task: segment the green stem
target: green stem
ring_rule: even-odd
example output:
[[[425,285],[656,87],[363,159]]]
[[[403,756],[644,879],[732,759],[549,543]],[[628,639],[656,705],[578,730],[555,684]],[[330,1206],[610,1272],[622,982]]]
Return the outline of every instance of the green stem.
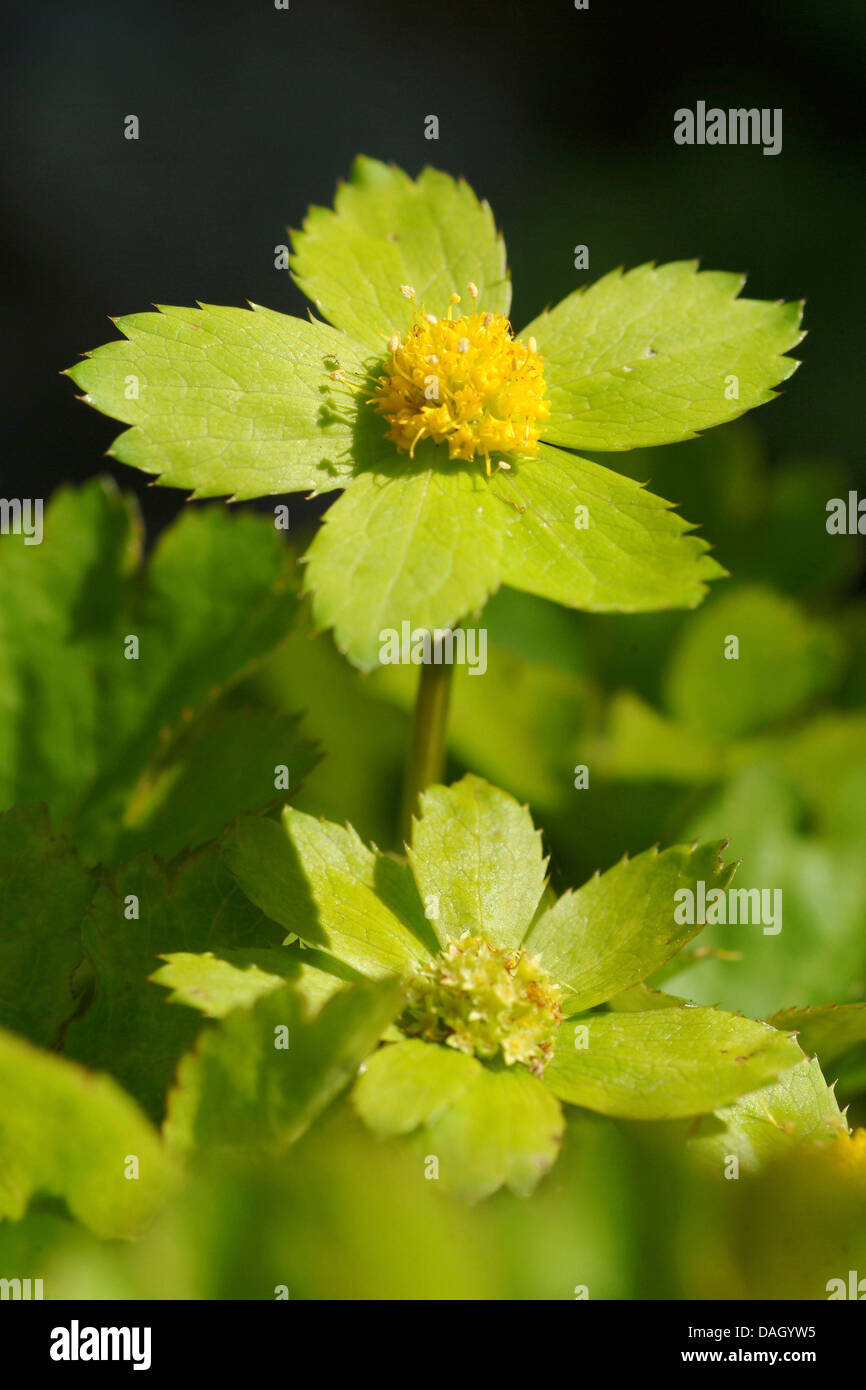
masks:
[[[446,749],[446,734],[452,675],[452,664],[422,664],[415,705],[411,748],[406,774],[401,820],[401,841],[411,843],[412,816],[416,812],[419,794],[429,785],[440,780],[444,772]]]

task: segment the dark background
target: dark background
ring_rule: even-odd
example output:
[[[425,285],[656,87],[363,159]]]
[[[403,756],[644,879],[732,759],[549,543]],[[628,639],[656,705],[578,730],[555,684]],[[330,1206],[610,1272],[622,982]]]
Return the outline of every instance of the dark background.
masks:
[[[862,478],[861,416],[864,301],[863,71],[866,60],[866,6],[859,0],[670,4],[591,0],[588,12],[575,11],[572,0],[408,3],[293,0],[285,13],[268,1],[29,3],[6,5],[1,147],[2,262],[9,283],[1,315],[5,350],[3,493],[46,497],[59,482],[108,470],[140,494],[152,528],[176,512],[183,499],[101,456],[120,427],[80,404],[60,369],[114,334],[107,318],[164,302],[262,303],[292,313],[304,313],[303,296],[274,265],[274,250],[313,202],[328,203],[357,151],[394,160],[415,174],[427,161],[464,176],[491,202],[507,241],[514,280],[515,328],[566,292],[618,265],[699,255],[706,267],[748,271],[752,296],[806,298],[809,337],[798,352],[805,364],[778,400],[752,417],[772,452],[834,457]],[[673,111],[702,99],[709,105],[784,108],[784,151],[769,158],[758,147],[678,147],[673,140]],[[573,270],[573,246],[590,246],[590,272]],[[440,119],[439,142],[424,140],[424,117],[434,112]],[[124,140],[124,116],[140,118],[139,142]]]

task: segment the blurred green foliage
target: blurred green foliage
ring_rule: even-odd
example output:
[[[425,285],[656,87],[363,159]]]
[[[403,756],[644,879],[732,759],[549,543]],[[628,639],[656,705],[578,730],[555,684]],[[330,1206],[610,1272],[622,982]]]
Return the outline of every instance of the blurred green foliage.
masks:
[[[46,1206],[15,1225],[0,1226],[0,1267],[24,1277],[43,1277],[46,1298],[265,1299],[314,1299],[530,1299],[827,1298],[826,1282],[866,1262],[866,1176],[834,1150],[799,1150],[753,1177],[707,1179],[685,1162],[681,1149],[637,1126],[626,1130],[584,1116],[570,1123],[561,1161],[530,1202],[504,1193],[475,1208],[446,1201],[424,1177],[422,1162],[372,1138],[343,1111],[314,1128],[283,1160],[205,1169],[192,1173],[181,1196],[136,1243],[101,1242]]]
[[[857,595],[859,539],[826,534],[826,501],[848,489],[843,471],[822,461],[786,460],[770,469],[751,430],[735,425],[687,444],[618,459],[697,518],[730,573],[697,612],[595,618],[502,589],[476,621],[489,632],[486,674],[455,671],[448,778],[470,768],[527,801],[544,832],[558,891],[656,843],[729,837],[727,856],[742,859],[735,886],[783,889],[783,930],[774,936],[753,927],[709,927],[700,940],[718,947],[664,982],[672,993],[761,1016],[804,1005],[858,1002],[866,989],[866,607]],[[278,1156],[198,1153],[179,1192],[134,1242],[99,1238],[101,1213],[84,1226],[72,1220],[79,1180],[53,1175],[21,1221],[0,1223],[0,1273],[44,1278],[46,1297],[291,1298],[573,1299],[585,1288],[591,1298],[825,1298],[827,1281],[866,1266],[866,1164],[859,1139],[775,1146],[772,1104],[734,1117],[771,1161],[728,1182],[719,1173],[724,1136],[702,1130],[684,1147],[688,1125],[649,1126],[572,1113],[561,1159],[529,1202],[504,1192],[473,1208],[450,1201],[424,1175],[423,1155],[367,1134],[339,1097],[293,1147]],[[82,673],[108,667],[127,622],[120,604],[146,603],[164,558],[147,570],[121,540],[111,544],[120,584],[82,627],[73,589],[61,574],[40,601],[39,620],[56,625],[82,732],[65,751],[48,743],[53,824],[71,838],[43,839],[38,815],[4,819],[0,848],[44,883],[38,926],[47,971],[36,996],[6,991],[3,1023],[47,1047],[60,1027],[70,1057],[102,1066],[89,1040],[103,1013],[114,1033],[114,1072],[157,1118],[178,1054],[207,1023],[145,981],[160,952],[211,949],[230,962],[250,938],[242,904],[231,898],[207,850],[185,858],[183,827],[206,841],[215,821],[281,799],[261,794],[263,770],[272,777],[271,729],[290,737],[288,758],[305,779],[289,791],[294,805],[354,826],[385,849],[397,848],[396,817],[417,671],[392,666],[362,677],[313,631],[303,604],[287,637],[265,654],[295,605],[292,571],[263,556],[260,590],[236,575],[233,648],[227,652],[217,633],[206,660],[219,663],[220,690],[196,688],[194,715],[184,716],[179,683],[188,682],[177,626],[177,730],[154,751],[139,730],[151,711],[126,710],[133,763],[113,755],[102,787],[93,757],[77,770],[99,724]],[[119,954],[111,944],[112,903],[152,880],[165,898],[160,933]],[[824,1055],[826,1074],[853,1121],[864,1114],[866,1051],[853,1013],[851,1049]],[[237,553],[237,539],[199,516],[193,550],[222,579],[223,545]],[[124,872],[88,866],[99,852],[116,863],[153,836],[153,848],[177,856],[166,870],[142,855]],[[20,679],[50,702],[23,625],[13,635]],[[185,904],[197,882],[214,906],[204,937],[190,938]],[[128,525],[117,503],[92,493],[82,501],[119,535]],[[132,1011],[155,1048],[161,1083],[124,1028]],[[178,1035],[164,1056],[156,1013],[175,1009]],[[188,580],[182,565],[159,601],[176,613]],[[49,930],[70,882],[77,895],[61,937]],[[108,983],[88,1010],[85,956]],[[6,944],[9,979],[22,970],[21,939],[13,933]],[[50,1084],[77,1096],[77,1073],[60,1071]],[[96,571],[84,555],[76,571],[93,589]],[[228,799],[208,807],[214,775]],[[723,655],[729,636],[739,637],[739,660]],[[257,521],[244,540],[248,549],[268,527]],[[589,786],[574,786],[580,765],[588,768]],[[95,687],[114,700],[108,675]]]

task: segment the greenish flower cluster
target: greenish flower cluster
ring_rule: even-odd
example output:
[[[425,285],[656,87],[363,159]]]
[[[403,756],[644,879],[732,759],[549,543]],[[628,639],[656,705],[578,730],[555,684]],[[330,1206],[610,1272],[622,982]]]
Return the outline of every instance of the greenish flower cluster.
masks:
[[[497,948],[482,936],[466,933],[458,939],[448,937],[440,954],[426,962],[410,980],[407,990],[407,1006],[400,1023],[406,1034],[490,1060],[500,1054],[507,1065],[521,1063],[538,1076],[551,1058],[562,1017],[559,988],[537,961],[522,950]]]

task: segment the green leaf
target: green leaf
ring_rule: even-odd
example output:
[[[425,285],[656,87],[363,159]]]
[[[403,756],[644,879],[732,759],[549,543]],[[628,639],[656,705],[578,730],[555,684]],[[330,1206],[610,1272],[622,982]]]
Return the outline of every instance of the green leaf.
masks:
[[[431,1124],[460,1098],[482,1070],[477,1058],[449,1048],[413,1039],[380,1047],[364,1063],[352,1093],[353,1104],[369,1128],[380,1137],[408,1134],[423,1124]]]
[[[153,762],[138,785],[124,815],[122,831],[118,833],[117,857],[126,860],[145,849],[168,860],[182,848],[199,846],[211,840],[237,815],[267,811],[283,801],[289,788],[293,796],[318,758],[317,750],[298,733],[299,718],[277,714],[265,709],[242,708],[217,711],[197,721],[188,735],[182,734],[165,763]],[[277,776],[282,768],[287,769],[288,789],[276,791]]]
[[[773,388],[792,374],[798,363],[782,355],[801,341],[801,306],[737,298],[745,277],[722,272],[697,272],[697,263],[682,261],[660,266],[642,265],[625,274],[615,270],[590,287],[578,290],[523,329],[520,338],[535,336],[543,360],[551,412],[543,437],[553,443],[589,450],[622,450],[681,441],[774,398]]]
[[[709,945],[704,942],[699,946],[683,950],[660,970],[654,973],[651,980],[637,988],[648,988],[655,990],[670,979],[681,974],[684,969],[707,961],[738,962],[742,957],[742,952]],[[690,999],[686,1002],[701,1002]]]
[[[747,734],[801,709],[808,700],[831,683],[839,666],[839,642],[827,626],[806,618],[795,603],[766,589],[751,586],[720,595],[686,628],[669,666],[666,681],[667,704],[675,716],[692,728],[719,739]],[[738,657],[731,658],[726,655],[731,636],[738,639]]]
[[[785,730],[771,747],[761,741],[756,744],[755,751],[761,757],[773,756],[781,769],[807,802],[816,830],[839,842],[848,842],[859,849],[866,834],[866,713],[858,711],[834,711],[814,717],[796,731]]]
[[[469,1087],[438,1120],[421,1132],[420,1141],[424,1155],[438,1158],[440,1180],[446,1189],[470,1201],[482,1199],[504,1186],[520,1196],[528,1196],[556,1160],[565,1127],[559,1103],[542,1082],[517,1066],[510,1069],[495,1071],[483,1066]]]
[[[165,993],[148,980],[164,953],[275,944],[280,940],[280,932],[242,894],[212,847],[187,861],[172,879],[151,857],[141,856],[98,890],[83,928],[86,951],[96,976],[95,995],[86,1013],[67,1028],[64,1045],[67,1054],[90,1066],[110,1071],[155,1119],[161,1119],[178,1058],[192,1044],[202,1020],[190,1010],[169,1008]],[[138,918],[126,916],[137,909]]]
[[[545,1082],[559,1099],[609,1115],[637,1119],[668,1119],[710,1112],[771,1080],[803,1058],[793,1040],[768,1025],[710,1008],[686,1007],[592,1015],[570,1020],[562,1026],[555,1056],[545,1070]]]
[[[350,984],[336,994],[311,1019],[306,1002],[290,984],[260,998],[250,1009],[234,1009],[222,1022],[202,1034],[195,1052],[182,1061],[170,1100],[166,1129],[168,1143],[183,1149],[206,1145],[240,1149],[252,1146],[281,1152],[295,1142],[352,1078],[400,1007],[399,987],[395,980]]]
[[[435,899],[439,915],[431,920],[441,944],[448,936],[458,938],[466,931],[483,936],[499,947],[517,946],[524,937],[544,891],[547,860],[543,859],[540,833],[534,829],[528,808],[520,806],[512,797],[469,774],[451,787],[433,786],[421,795],[421,817],[414,822],[410,859],[415,879],[425,904]]]
[[[384,634],[390,630],[400,636],[404,621],[411,629],[452,629],[469,612],[481,607],[500,582],[501,558],[509,514],[476,467],[449,464],[434,444],[418,450],[415,465],[389,463],[383,449],[376,470],[360,474],[348,491],[328,511],[306,557],[305,587],[313,596],[313,613],[320,629],[333,628],[337,646],[356,664],[367,671],[379,664]]]
[[[541,444],[535,456],[518,459],[511,474],[495,474],[490,490],[505,503],[510,521],[504,541],[501,582],[568,606],[589,611],[645,612],[668,607],[695,607],[705,596],[707,582],[725,573],[707,553],[707,542],[689,532],[691,527],[665,502],[632,480],[590,461]]]
[[[467,282],[473,281],[479,289],[479,303],[484,310],[508,315],[511,285],[507,277],[504,244],[497,234],[489,205],[479,201],[466,183],[427,167],[415,182],[398,168],[361,156],[354,163],[349,183],[338,186],[334,210],[311,207],[301,232],[293,233],[292,269],[298,283],[324,317],[365,344],[381,349],[383,336],[408,329],[412,321],[411,305],[399,290],[404,283],[416,290],[416,302],[429,312],[445,315],[451,293],[465,294]]]
[[[329,637],[313,635],[309,603],[303,605],[292,631],[255,678],[255,691],[266,703],[281,710],[305,709],[304,729],[328,752],[293,801],[302,811],[352,823],[366,839],[390,844],[394,833],[394,788],[400,777],[412,719],[378,697],[372,681],[344,660]],[[382,672],[398,671],[402,668],[382,668]],[[363,740],[357,739],[360,726],[364,731]]]
[[[11,1034],[0,1032],[0,1215],[17,1219],[24,1215],[31,1197],[44,1194],[65,1200],[71,1214],[101,1237],[109,1239],[132,1237],[146,1224],[166,1196],[170,1178],[168,1167],[158,1136],[129,1097],[110,1078],[89,1073],[59,1056],[38,1049]],[[137,1177],[130,1177],[130,1160],[138,1162]]]
[[[763,1018],[799,999],[819,1004],[857,1002],[863,998],[866,966],[863,929],[866,894],[866,869],[861,840],[838,840],[807,833],[802,799],[772,764],[758,763],[730,776],[683,828],[688,835],[707,838],[723,833],[731,837],[731,848],[743,862],[737,880],[737,891],[764,890],[773,904],[774,930],[766,933],[755,927],[724,925],[708,926],[701,943],[740,950],[742,959],[735,967],[711,960],[675,977],[674,991],[702,1003],[718,1003]],[[811,771],[816,778],[821,774],[819,763]],[[832,776],[832,765],[827,765],[824,776]]]
[[[281,826],[269,820],[247,819],[227,836],[222,853],[244,893],[271,919],[312,947],[316,946],[370,977],[398,974],[427,957],[432,941],[412,879],[404,864],[365,847],[355,832],[286,808]]]
[[[677,893],[684,890],[694,893],[700,880],[710,888],[727,888],[736,866],[722,864],[721,855],[725,842],[691,846],[675,846],[662,852],[652,849],[632,859],[625,859],[604,874],[597,875],[576,892],[568,891],[538,919],[526,938],[525,946],[564,987],[563,1009],[569,1014],[597,1006],[658,970],[701,930],[703,923],[676,923]]]
[[[721,775],[725,764],[723,748],[709,736],[663,715],[631,691],[620,691],[612,696],[607,709],[607,726],[599,756],[605,775],[616,779],[643,780],[657,779],[679,783],[712,783]]]
[[[79,1005],[82,983],[76,975],[84,960],[81,923],[98,881],[83,869],[73,848],[63,837],[53,837],[44,808],[18,808],[0,816],[0,1025],[49,1048],[58,1044],[63,1028]]]
[[[617,1012],[630,1012],[651,1009],[682,1008],[688,1006],[688,1001],[650,986],[642,981],[607,1000],[607,1009]]]
[[[448,732],[449,746],[462,765],[474,768],[496,785],[506,785],[515,796],[541,807],[561,802],[573,792],[573,778],[563,754],[577,745],[589,715],[589,687],[583,680],[550,664],[523,658],[492,642],[488,609],[484,612],[484,625],[488,632],[487,667],[481,680],[475,667],[459,666],[454,669]]]
[[[223,948],[218,956],[213,953],[172,952],[164,955],[165,964],[150,976],[151,981],[171,990],[169,1001],[197,1009],[208,1018],[224,1018],[235,1008],[250,1008],[261,997],[281,988],[287,981],[316,1009],[341,988],[344,982],[341,978],[298,959],[295,954],[281,948],[258,950],[232,950]]]
[[[689,1148],[700,1160],[721,1172],[730,1155],[736,1155],[745,1171],[755,1171],[766,1161],[788,1150],[793,1142],[829,1140],[847,1128],[832,1089],[828,1087],[817,1061],[804,1059],[774,1082],[745,1095],[711,1115],[703,1116],[689,1139]]]
[[[106,631],[129,630],[121,615],[131,572],[140,561],[140,525],[133,501],[122,498],[111,481],[99,480],[78,489],[60,488],[44,512],[42,545],[29,546],[13,533],[0,539],[0,807],[33,803],[49,797],[54,824],[62,826],[84,783],[93,778],[99,752],[98,732],[103,735],[98,708],[100,682],[94,680],[96,655]]]
[[[270,760],[255,773],[229,773],[228,756],[240,764],[261,754],[253,739],[242,747],[238,723],[230,725],[233,745],[214,755],[213,776],[225,784],[217,798],[201,776],[190,786],[188,761],[198,719],[210,714],[220,693],[279,642],[294,616],[298,601],[289,587],[289,560],[283,543],[267,520],[218,508],[189,509],[162,536],[144,568],[136,516],[111,485],[100,481],[77,490],[60,489],[45,512],[43,545],[25,548],[14,535],[0,540],[0,807],[48,798],[54,825],[73,839],[86,863],[117,861],[121,849],[135,849],[134,817],[147,814],[155,790],[161,799],[156,835],[161,851],[171,856],[241,808],[230,804],[229,792],[264,806],[274,795],[274,764]],[[309,751],[294,741],[289,751],[296,775],[309,764]],[[184,825],[171,803],[174,794],[183,799]]]
[[[775,1028],[796,1033],[799,1046],[808,1056],[816,1056],[822,1068],[827,1069],[846,1053],[866,1040],[866,1004],[855,1003],[783,1009],[772,1016],[769,1021]]]
[[[327,491],[344,486],[354,467],[356,399],[353,392],[331,374],[340,369],[366,377],[363,348],[326,325],[293,318],[255,305],[251,310],[210,305],[192,309],[161,305],[160,311],[135,314],[114,320],[125,339],[100,346],[68,371],[90,405],[132,427],[112,445],[111,456],[158,478],[161,485],[191,489],[194,497],[230,496],[239,499],[304,490]]]

